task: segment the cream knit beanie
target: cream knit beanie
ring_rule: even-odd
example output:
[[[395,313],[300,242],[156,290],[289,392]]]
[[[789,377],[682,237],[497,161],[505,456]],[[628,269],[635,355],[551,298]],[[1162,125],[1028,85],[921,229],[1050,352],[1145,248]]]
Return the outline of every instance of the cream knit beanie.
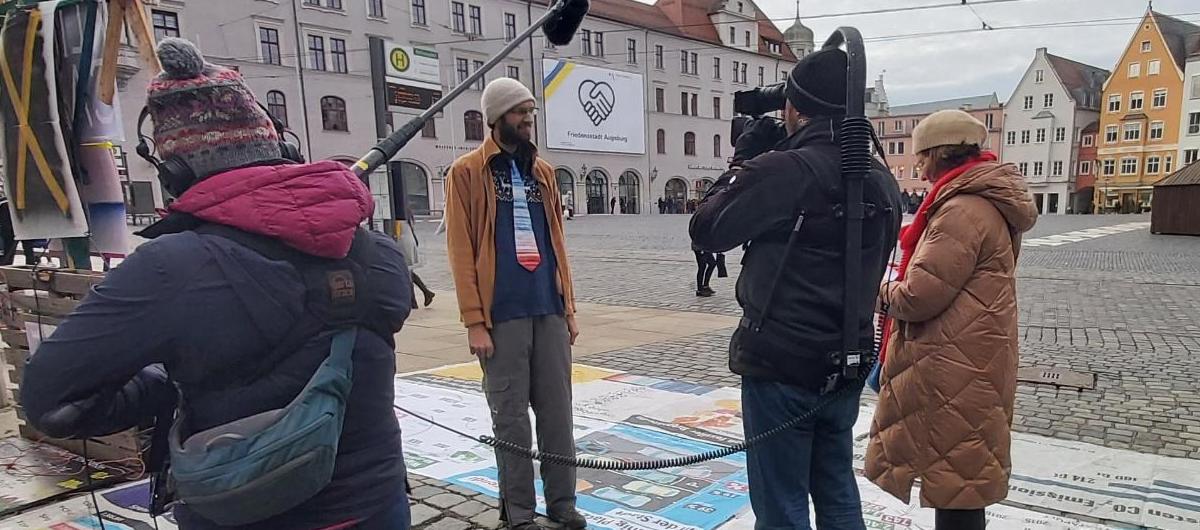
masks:
[[[943,110],[934,113],[922,120],[913,131],[913,152],[918,153],[934,147],[965,144],[982,146],[986,140],[988,132],[985,125],[967,113],[961,110]]]
[[[485,117],[486,123],[490,126],[500,119],[503,115],[515,107],[527,101],[531,101],[535,99],[530,90],[517,80],[506,77],[501,77],[487,84],[481,96],[481,104]]]

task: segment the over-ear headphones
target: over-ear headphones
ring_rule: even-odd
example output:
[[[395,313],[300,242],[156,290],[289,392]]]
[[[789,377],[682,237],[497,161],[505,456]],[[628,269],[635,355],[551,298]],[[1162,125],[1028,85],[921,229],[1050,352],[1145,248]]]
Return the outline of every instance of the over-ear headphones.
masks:
[[[154,140],[143,133],[144,123],[149,117],[149,107],[143,107],[138,118],[137,129],[138,143],[135,150],[138,155],[156,168],[159,179],[168,193],[176,197],[180,196],[196,181],[196,174],[183,158],[173,155],[161,160],[154,155],[157,150]],[[306,161],[297,143],[288,142],[285,138],[285,134],[290,134],[300,140],[293,132],[287,129],[281,121],[270,113],[260,102],[258,105],[271,122],[278,135],[281,158],[303,165]]]

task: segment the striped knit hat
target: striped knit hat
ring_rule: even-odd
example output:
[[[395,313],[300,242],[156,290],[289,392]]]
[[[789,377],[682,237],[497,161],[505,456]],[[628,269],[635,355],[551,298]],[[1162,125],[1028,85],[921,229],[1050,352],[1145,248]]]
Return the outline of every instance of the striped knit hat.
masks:
[[[206,62],[197,47],[189,41],[177,38],[165,38],[158,44],[157,51],[163,70],[149,85],[147,92],[147,107],[153,122],[153,139],[160,158],[179,157],[189,165],[198,179],[217,173],[259,162],[280,159],[279,137],[269,117],[258,103],[238,72]]]

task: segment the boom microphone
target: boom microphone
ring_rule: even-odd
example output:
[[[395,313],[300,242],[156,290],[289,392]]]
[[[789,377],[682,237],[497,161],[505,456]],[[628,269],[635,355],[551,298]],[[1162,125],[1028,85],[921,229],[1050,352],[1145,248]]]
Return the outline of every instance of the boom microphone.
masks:
[[[542,26],[543,33],[549,42],[557,46],[562,46],[570,43],[590,8],[590,0],[558,0],[564,2],[564,7],[560,12],[545,21]]]

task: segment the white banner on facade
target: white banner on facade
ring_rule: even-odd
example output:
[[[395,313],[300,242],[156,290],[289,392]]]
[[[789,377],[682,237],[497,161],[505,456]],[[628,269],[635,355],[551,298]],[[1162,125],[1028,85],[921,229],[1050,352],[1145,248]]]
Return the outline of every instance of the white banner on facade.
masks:
[[[635,154],[644,154],[646,146],[644,88],[643,77],[639,74],[581,65],[566,61],[543,59],[543,88],[548,148]]]

